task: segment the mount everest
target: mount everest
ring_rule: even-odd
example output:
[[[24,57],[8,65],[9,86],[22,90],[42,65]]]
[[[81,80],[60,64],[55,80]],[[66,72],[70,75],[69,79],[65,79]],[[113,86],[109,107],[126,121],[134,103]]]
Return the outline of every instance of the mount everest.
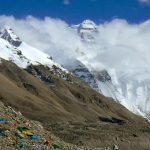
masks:
[[[129,63],[131,62],[130,58],[127,60],[120,61],[116,68],[112,66],[110,67],[105,67],[110,60],[106,62],[108,58],[111,59],[113,58],[113,52],[111,52],[111,48],[108,43],[108,47],[101,47],[103,44],[102,45],[100,40],[98,44],[96,40],[97,35],[95,34],[102,34],[95,23],[89,20],[85,20],[79,25],[73,27],[76,28],[76,29],[79,35],[83,41],[83,44],[86,45],[86,50],[80,51],[79,55],[78,53],[78,58],[88,69],[92,78],[93,82],[91,82],[91,78],[89,79],[88,80],[89,74],[88,76],[89,73],[85,73],[84,68],[83,66],[83,73],[82,75],[80,70],[80,76],[75,70],[75,74],[79,76],[92,87],[106,96],[111,97],[115,100],[119,101],[119,102],[131,111],[137,114],[147,117],[149,117],[150,110],[149,106],[150,101],[150,97],[149,88],[150,90],[149,81],[150,81],[149,77],[149,73],[144,71],[142,72],[134,72],[134,67],[132,71],[132,69]],[[96,62],[92,64],[90,60],[90,54],[86,53],[88,52],[91,53],[88,51],[98,51],[100,52],[99,57],[100,57],[98,62],[96,63],[102,63],[97,67],[94,66]],[[119,70],[121,66],[126,67],[128,67],[126,71],[122,69],[123,70]],[[120,47],[120,51],[124,51],[127,49],[122,49],[121,45]],[[130,55],[138,55],[134,53]],[[117,60],[111,60],[115,62]],[[109,55],[107,59],[107,56],[104,55]],[[118,49],[118,47],[115,48]],[[97,46],[94,45],[99,45]],[[106,53],[105,51],[106,48]],[[120,57],[122,56],[117,56]],[[111,57],[112,54],[112,58]]]
[[[48,52],[50,55],[46,54],[22,41],[21,41],[19,37],[15,35],[10,27],[6,27],[0,34],[0,46],[1,48],[0,57],[8,60],[12,61],[22,68],[26,68],[30,64],[42,64],[47,65],[51,68],[54,64],[65,71],[70,71],[90,85],[92,88],[106,96],[111,97],[115,100],[119,102],[133,112],[149,118],[150,112],[150,98],[149,100],[150,95],[149,88],[150,90],[149,81],[150,83],[149,74],[149,70],[141,63],[144,67],[138,70],[135,70],[135,66],[132,61],[131,62],[133,53],[135,56],[141,54],[139,49],[139,54],[135,53],[131,50],[130,55],[128,59],[124,59],[124,55],[129,55],[125,51],[130,47],[122,47],[124,43],[113,45],[119,41],[119,35],[116,33],[114,38],[112,35],[112,41],[110,42],[105,39],[111,33],[108,33],[102,29],[110,25],[107,25],[100,27],[93,22],[89,20],[84,20],[81,24],[77,25],[73,25],[66,30],[69,30],[78,37],[78,41],[79,43],[74,46],[74,43],[71,48],[74,50],[71,56],[70,53],[64,51],[65,47],[69,49],[69,46],[63,47],[58,42],[58,41],[54,39],[52,34],[50,45],[52,45]],[[114,26],[119,26],[114,20]],[[133,30],[130,28],[131,32],[137,32]],[[110,50],[115,49],[116,53]],[[120,35],[123,30],[120,29]],[[52,56],[53,60],[52,61],[50,56]],[[119,55],[114,57],[117,53]],[[110,60],[113,58],[115,60]],[[67,44],[71,44],[70,42]]]

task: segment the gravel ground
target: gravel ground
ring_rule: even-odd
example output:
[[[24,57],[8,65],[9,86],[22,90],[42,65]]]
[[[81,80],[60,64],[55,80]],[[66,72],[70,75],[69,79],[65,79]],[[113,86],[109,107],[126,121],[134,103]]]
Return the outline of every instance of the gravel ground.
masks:
[[[92,147],[92,149],[88,147],[79,147],[75,145],[65,143],[55,136],[48,131],[46,131],[40,123],[36,121],[29,120],[22,115],[21,113],[16,111],[12,108],[8,106],[4,106],[4,105],[1,101],[0,103],[0,146],[0,150],[44,150],[55,150],[53,149],[60,150],[94,150]],[[19,129],[18,131],[18,127],[25,127],[29,129],[27,131],[32,133],[35,135],[39,135],[41,138],[38,140],[32,140],[29,138],[31,137],[24,134]],[[109,146],[104,148],[95,148],[95,150],[110,150]],[[62,149],[56,148],[54,148],[53,144],[59,145],[63,148]],[[27,145],[22,147],[19,145],[23,142],[27,143]],[[46,143],[47,140],[47,145]]]

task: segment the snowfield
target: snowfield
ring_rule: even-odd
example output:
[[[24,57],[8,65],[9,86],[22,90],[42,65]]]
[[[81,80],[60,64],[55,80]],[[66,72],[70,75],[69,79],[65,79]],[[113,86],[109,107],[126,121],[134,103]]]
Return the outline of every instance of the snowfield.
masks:
[[[57,63],[54,62],[49,55],[29,45],[24,42],[20,42],[22,43],[18,46],[13,46],[11,42],[7,41],[7,37],[6,39],[3,39],[3,34],[5,34],[3,31],[0,36],[1,36],[0,41],[0,57],[4,59],[9,60],[13,62],[18,65],[18,66],[22,68],[26,68],[27,66],[31,64],[35,65],[39,65],[40,64],[45,65],[51,68],[54,65],[61,69],[63,71],[69,72],[67,70],[62,67]],[[17,37],[12,30],[12,28],[10,32],[10,28],[3,29],[7,32],[10,33],[11,41],[16,41]]]

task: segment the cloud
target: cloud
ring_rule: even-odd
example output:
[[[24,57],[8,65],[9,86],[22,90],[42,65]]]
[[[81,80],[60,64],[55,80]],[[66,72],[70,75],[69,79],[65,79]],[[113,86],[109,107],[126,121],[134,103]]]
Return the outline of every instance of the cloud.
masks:
[[[139,2],[147,4],[150,4],[150,0],[139,0]]]
[[[70,4],[70,0],[65,0],[62,2],[66,5],[69,5]]]
[[[38,19],[31,16],[26,17],[26,19],[19,19],[21,20],[16,19],[12,16],[0,16],[0,28],[3,28],[8,25],[13,28],[16,34],[24,41],[33,46],[48,53],[54,57],[55,57],[61,61],[63,61],[62,58],[63,60],[62,54],[67,55],[71,57],[75,54],[72,52],[78,47],[82,48],[82,43],[78,35],[77,36],[77,32],[72,29],[69,28],[68,24],[63,21],[58,19],[54,19],[47,17],[43,20]]]
[[[103,68],[109,69],[110,73],[113,68],[116,72],[119,78],[125,77],[134,80],[136,79],[141,80],[149,79],[150,69],[150,58],[149,60],[150,54],[149,40],[150,38],[150,19],[144,22],[139,24],[130,24],[125,20],[114,19],[113,21],[109,22],[105,22],[99,25],[98,26],[99,33],[95,35],[95,44],[89,45],[83,43],[75,30],[69,27],[67,23],[61,20],[48,17],[42,20],[29,16],[25,19],[17,19],[12,16],[0,16],[0,27],[2,28],[7,25],[11,26],[21,39],[27,43],[47,53],[60,63],[67,64],[71,63],[73,57],[77,57],[90,68],[94,68],[96,70],[100,70]],[[86,54],[83,56],[79,55],[79,53]]]

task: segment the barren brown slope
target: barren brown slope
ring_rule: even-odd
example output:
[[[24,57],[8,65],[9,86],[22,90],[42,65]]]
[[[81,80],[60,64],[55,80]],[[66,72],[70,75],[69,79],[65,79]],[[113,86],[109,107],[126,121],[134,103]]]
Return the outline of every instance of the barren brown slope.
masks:
[[[4,61],[4,62],[0,64],[0,85],[1,83],[0,91],[1,95],[6,101],[8,103],[22,110],[26,114],[31,114],[36,116],[38,112],[38,117],[42,116],[47,117],[51,119],[55,116],[54,120],[58,121],[59,120],[72,120],[85,121],[86,119],[96,121],[100,116],[104,117],[110,116],[114,117],[118,117],[130,121],[139,121],[142,119],[136,116],[119,104],[115,102],[110,99],[103,96],[94,91],[86,85],[74,83],[74,84],[65,81],[61,79],[55,78],[54,80],[54,84],[51,88],[47,86],[41,81],[37,79],[23,70],[19,68],[14,64],[9,62]],[[33,113],[34,110],[36,113]]]
[[[14,64],[10,62],[3,60],[0,66],[0,99],[5,103],[21,111],[28,118],[40,121],[50,130],[57,135],[68,142],[84,145],[93,143],[97,146],[100,144],[104,146],[107,144],[111,146],[114,141],[113,137],[119,137],[118,145],[123,138],[127,139],[132,138],[134,133],[137,133],[140,138],[149,139],[148,133],[149,131],[149,125],[146,120],[130,112],[125,108],[121,105],[99,94],[81,82],[69,82],[63,80],[51,74],[46,67],[40,66],[36,66],[37,70],[51,76],[53,80],[53,87],[49,84],[39,80]],[[134,141],[136,146],[139,139],[137,139]],[[77,79],[71,77],[73,81]]]

